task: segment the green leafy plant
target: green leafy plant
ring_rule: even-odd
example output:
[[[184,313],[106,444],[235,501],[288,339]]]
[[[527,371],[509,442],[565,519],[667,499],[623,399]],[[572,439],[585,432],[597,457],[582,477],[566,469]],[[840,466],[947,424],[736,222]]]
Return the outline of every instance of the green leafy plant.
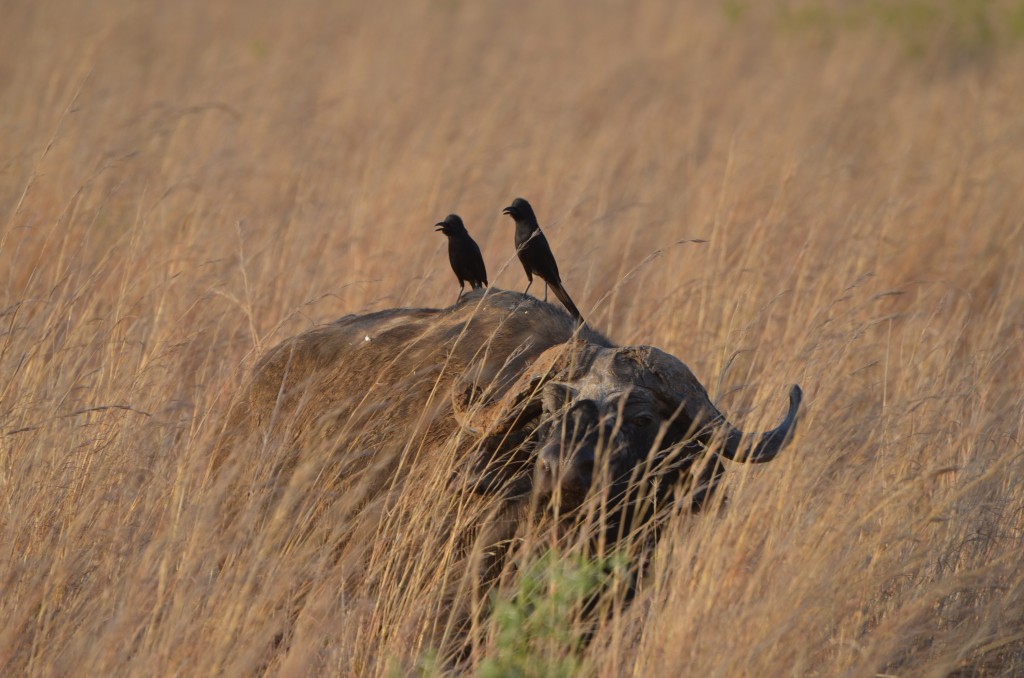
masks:
[[[625,573],[625,558],[614,556],[602,559],[592,559],[581,556],[558,556],[552,552],[547,552],[528,567],[520,576],[516,590],[509,598],[496,600],[493,615],[496,631],[493,654],[480,663],[478,674],[482,678],[568,677],[584,671],[585,663],[581,655],[587,627],[580,619],[580,614],[589,600],[600,593],[609,582]]]

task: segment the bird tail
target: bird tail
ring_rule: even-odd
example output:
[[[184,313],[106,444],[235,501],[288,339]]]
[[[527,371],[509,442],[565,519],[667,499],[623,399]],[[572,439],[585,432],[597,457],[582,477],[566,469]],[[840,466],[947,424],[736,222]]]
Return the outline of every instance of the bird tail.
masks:
[[[563,286],[560,284],[548,284],[554,294],[576,320],[578,325],[584,324],[584,319]]]

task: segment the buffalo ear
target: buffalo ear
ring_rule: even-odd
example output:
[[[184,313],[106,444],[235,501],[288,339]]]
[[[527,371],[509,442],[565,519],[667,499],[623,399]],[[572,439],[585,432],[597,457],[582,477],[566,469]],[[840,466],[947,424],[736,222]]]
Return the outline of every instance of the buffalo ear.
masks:
[[[653,452],[658,460],[658,472],[665,475],[670,482],[675,482],[683,477],[696,460],[700,458],[706,451],[703,435],[706,427],[701,425],[702,419],[694,419],[685,404],[671,398],[664,398],[659,395],[656,400],[660,417],[665,424],[665,431],[658,445],[657,451]]]
[[[553,404],[565,396],[565,389],[575,392],[566,382],[585,372],[593,358],[595,348],[579,340],[574,340],[550,348],[543,352],[503,394],[475,384],[462,383],[453,389],[452,410],[456,420],[466,431],[478,435],[504,435],[538,417],[547,406],[546,401]]]
[[[527,494],[532,486],[533,436],[542,414],[542,379],[538,376],[521,380],[517,387],[498,402],[489,401],[481,396],[480,387],[473,386],[453,397],[453,413],[459,425],[477,441],[467,452],[469,457],[466,480],[473,493],[490,496],[500,495],[510,498]],[[463,403],[477,399],[477,416],[472,418],[475,425],[469,425],[464,415],[467,410]]]
[[[658,468],[662,483],[667,487],[683,488],[690,504],[690,510],[695,513],[701,511],[717,485],[725,469],[718,455],[709,454],[706,445],[708,420],[700,418],[696,420],[690,416],[684,403],[658,400],[662,415],[669,423],[661,444],[659,455],[663,458]]]
[[[662,446],[666,448],[682,444],[691,445],[698,445],[701,441],[701,428],[700,421],[694,418],[686,404],[673,399],[666,399],[658,398],[659,408],[664,421],[669,422],[664,436]]]
[[[527,493],[531,487],[534,436],[546,408],[546,402],[561,405],[573,390],[567,384],[556,382],[585,372],[593,358],[596,348],[579,339],[551,347],[543,352],[500,397],[496,398],[478,386],[462,384],[453,391],[452,404],[453,416],[462,429],[478,440],[469,453],[469,484],[477,494],[502,494],[509,496]]]

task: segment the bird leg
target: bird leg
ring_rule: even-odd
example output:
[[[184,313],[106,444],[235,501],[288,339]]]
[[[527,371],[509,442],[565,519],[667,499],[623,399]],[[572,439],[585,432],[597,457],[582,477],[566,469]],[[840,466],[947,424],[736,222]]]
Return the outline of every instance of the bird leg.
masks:
[[[533,281],[532,277],[531,276],[528,280],[528,284],[523,294],[526,295]]]
[[[457,304],[461,297],[464,292],[464,284],[460,284],[460,291],[458,295],[455,303]]]
[[[548,285],[546,281],[545,280],[544,293],[544,301],[547,302],[548,300],[547,296],[548,294]]]

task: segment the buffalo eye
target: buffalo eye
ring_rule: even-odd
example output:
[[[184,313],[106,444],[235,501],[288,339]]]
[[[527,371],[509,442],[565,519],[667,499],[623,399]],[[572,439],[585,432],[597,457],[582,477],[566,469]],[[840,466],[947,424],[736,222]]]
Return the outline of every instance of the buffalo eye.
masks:
[[[637,428],[645,428],[653,422],[653,418],[651,416],[642,414],[631,416],[627,419],[627,423],[631,426]]]

